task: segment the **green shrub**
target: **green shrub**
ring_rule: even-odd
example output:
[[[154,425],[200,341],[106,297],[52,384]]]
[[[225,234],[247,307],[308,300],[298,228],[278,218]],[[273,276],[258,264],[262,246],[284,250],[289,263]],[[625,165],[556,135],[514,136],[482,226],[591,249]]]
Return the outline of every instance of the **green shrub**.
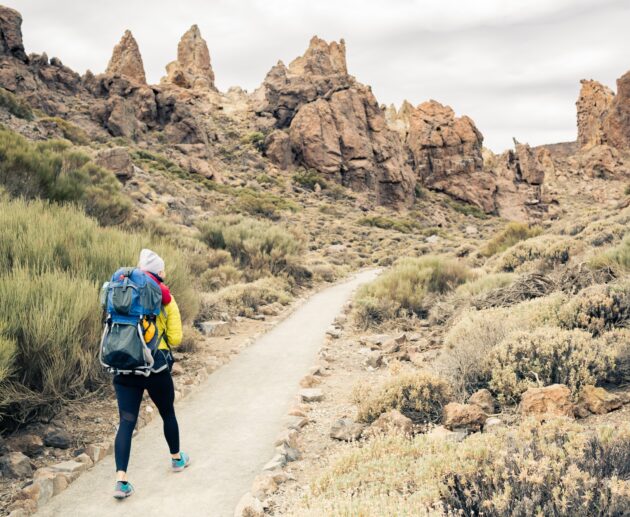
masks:
[[[264,148],[265,135],[261,131],[256,131],[250,133],[243,137],[242,142],[250,144],[255,147],[258,151],[263,152]]]
[[[586,330],[595,336],[619,326],[623,326],[630,322],[630,281],[617,284],[592,286],[584,289],[574,297],[560,310],[559,319],[561,326],[570,329],[577,328]]]
[[[482,210],[478,207],[472,204],[462,201],[457,200],[449,197],[445,197],[446,205],[457,212],[467,216],[471,216],[480,219],[487,219],[488,215]]]
[[[101,328],[102,313],[98,300],[98,288],[118,267],[136,264],[140,248],[150,247],[162,255],[166,262],[167,282],[176,298],[185,322],[191,322],[198,310],[198,296],[191,284],[185,254],[165,242],[153,241],[147,236],[100,227],[75,207],[54,205],[39,201],[0,201],[0,309],[2,313],[0,337],[0,415],[7,421],[24,421],[41,412],[49,414],[63,401],[97,387],[101,370],[96,357]]]
[[[401,220],[389,218],[389,217],[375,215],[373,216],[367,216],[362,218],[357,221],[357,224],[364,226],[376,227],[389,230],[391,229],[403,233],[412,233],[419,229],[420,225],[416,222],[411,220]]]
[[[575,242],[571,239],[566,237],[551,235],[542,235],[518,243],[505,251],[499,261],[499,271],[507,271],[505,272],[517,271],[526,266],[529,267],[535,266],[545,270],[568,262],[575,248]]]
[[[87,145],[90,143],[90,139],[86,132],[81,128],[70,122],[59,117],[44,117],[40,119],[41,122],[54,124],[56,126],[61,130],[64,138],[77,145]]]
[[[0,277],[0,307],[5,325],[4,333],[18,344],[11,370],[15,372],[0,387],[0,411],[18,421],[25,421],[35,412],[42,409],[53,410],[55,403],[84,392],[87,384],[94,383],[101,369],[95,358],[95,348],[99,341],[101,326],[101,311],[97,295],[98,286],[95,282],[62,274],[58,271],[37,273],[26,268],[18,268]]]
[[[320,173],[312,169],[306,170],[299,170],[293,175],[292,179],[294,183],[307,190],[315,190],[317,184],[322,190],[325,189],[330,185],[328,183]]]
[[[112,173],[93,164],[85,154],[76,151],[66,142],[53,140],[37,143],[33,143],[10,131],[0,129],[0,185],[4,186],[10,195],[28,198],[42,198],[57,202],[77,202],[84,206],[87,213],[97,218],[104,224],[118,224],[126,219],[131,209],[131,202],[121,193],[119,184]]]
[[[449,384],[442,379],[430,374],[422,372],[418,373],[404,373],[393,378],[362,397],[358,401],[358,419],[369,424],[382,414],[392,409],[396,409],[417,423],[437,422],[441,417],[443,407],[451,400],[451,390]]]
[[[3,88],[0,88],[0,108],[5,108],[10,113],[15,116],[22,119],[29,120],[29,121],[34,119],[33,113],[29,105],[21,99],[20,99],[10,92]]]
[[[438,359],[438,368],[449,380],[460,397],[465,398],[465,395],[487,386],[491,378],[492,368],[490,357],[493,350],[513,332],[518,330],[529,331],[544,325],[557,325],[559,309],[566,303],[566,296],[561,293],[555,293],[549,296],[531,300],[509,307],[504,307],[481,310],[470,309],[462,314],[447,333],[444,339],[444,346]]]
[[[293,201],[272,194],[254,190],[250,188],[242,188],[233,190],[237,198],[235,206],[239,211],[247,214],[260,216],[275,220],[280,218],[280,211],[289,211],[296,212],[299,208]]]
[[[279,225],[238,216],[220,216],[199,225],[202,240],[211,248],[229,252],[234,262],[242,268],[252,270],[258,274],[269,273],[276,275],[289,270],[294,258],[298,256],[303,248],[303,244],[294,234],[284,227]]]
[[[630,459],[630,432],[627,425],[590,434],[585,433],[578,423],[557,420],[541,424],[529,420],[515,428],[507,428],[490,433],[475,433],[460,443],[420,433],[411,440],[395,433],[360,445],[342,449],[311,485],[311,489],[296,505],[295,515],[303,517],[342,516],[380,517],[385,516],[460,516],[515,517],[548,516],[562,517],[593,516],[622,516],[630,504],[630,487],[628,482]]]
[[[514,282],[516,278],[516,275],[512,273],[495,273],[491,274],[485,274],[478,277],[459,286],[456,290],[456,294],[468,297],[475,297],[496,289],[508,286]]]
[[[489,386],[498,396],[500,402],[519,402],[522,393],[530,387],[544,386],[552,384],[566,384],[576,398],[581,388],[587,384],[595,384],[605,379],[614,364],[614,358],[611,350],[605,350],[598,341],[594,340],[590,334],[580,330],[564,330],[553,327],[543,327],[530,332],[519,331],[511,335],[493,350],[491,360],[492,377]]]
[[[242,272],[233,265],[231,264],[224,264],[207,270],[201,274],[200,280],[202,289],[206,291],[216,291],[229,285],[237,283],[242,280]]]
[[[414,314],[422,317],[426,316],[428,308],[425,297],[429,294],[443,294],[455,288],[471,278],[471,273],[465,266],[451,259],[440,257],[406,258],[398,262],[388,271],[384,273],[373,282],[362,287],[356,296],[357,304],[355,311],[355,318],[365,324],[371,321],[376,325],[383,320],[378,318],[373,319],[369,312],[376,308],[387,308],[382,314],[384,319]]]
[[[504,251],[519,242],[540,235],[543,229],[536,225],[532,227],[526,224],[517,222],[509,222],[506,227],[491,239],[481,251],[482,255],[488,257]]]
[[[630,474],[630,435],[627,428],[616,431],[607,430],[589,435],[582,433],[577,425],[564,422],[552,422],[542,426],[528,422],[515,431],[503,432],[492,438],[481,435],[474,437],[458,454],[458,459],[442,479],[442,498],[445,511],[452,515],[483,515],[488,517],[550,515],[559,517],[588,516],[622,516],[630,506],[630,488],[625,480]]]
[[[202,303],[201,318],[208,319],[215,319],[220,318],[225,314],[232,316],[240,316],[251,317],[255,315],[260,307],[275,303],[286,305],[291,301],[291,296],[288,292],[288,287],[285,282],[278,278],[269,277],[259,279],[251,283],[240,283],[228,286],[214,293],[205,295]]]
[[[605,252],[595,256],[590,260],[589,265],[594,269],[600,269],[606,267],[611,267],[614,269],[620,269],[624,272],[630,271],[630,235],[627,235],[619,245]]]
[[[157,170],[171,174],[181,178],[193,178],[194,176],[189,174],[189,173],[167,158],[160,154],[141,149],[136,149],[130,153],[135,163],[138,163],[146,168]]]

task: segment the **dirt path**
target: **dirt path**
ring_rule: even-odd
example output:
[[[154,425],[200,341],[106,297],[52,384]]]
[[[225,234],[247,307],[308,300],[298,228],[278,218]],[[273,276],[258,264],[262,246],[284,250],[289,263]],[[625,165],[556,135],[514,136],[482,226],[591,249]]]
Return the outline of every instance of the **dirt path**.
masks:
[[[290,405],[299,388],[299,381],[314,363],[326,330],[356,287],[375,278],[376,271],[365,271],[345,282],[332,287],[315,295],[285,320],[244,351],[230,363],[216,372],[192,395],[177,405],[183,449],[191,455],[192,464],[183,474],[170,473],[169,454],[162,434],[161,421],[158,417],[134,438],[129,474],[137,492],[127,500],[119,502],[112,498],[114,471],[113,456],[107,458],[81,477],[36,514],[43,516],[115,516],[119,515],[231,517],[239,498],[248,490],[254,478],[274,453],[273,442],[280,431]]]

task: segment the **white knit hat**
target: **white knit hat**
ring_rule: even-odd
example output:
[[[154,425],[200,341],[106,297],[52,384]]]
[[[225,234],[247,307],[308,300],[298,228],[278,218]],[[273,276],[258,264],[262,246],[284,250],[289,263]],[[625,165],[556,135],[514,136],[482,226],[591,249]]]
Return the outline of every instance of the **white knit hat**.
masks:
[[[142,249],[139,258],[138,267],[143,270],[157,275],[165,270],[165,264],[163,259],[157,254],[153,251],[149,249]]]

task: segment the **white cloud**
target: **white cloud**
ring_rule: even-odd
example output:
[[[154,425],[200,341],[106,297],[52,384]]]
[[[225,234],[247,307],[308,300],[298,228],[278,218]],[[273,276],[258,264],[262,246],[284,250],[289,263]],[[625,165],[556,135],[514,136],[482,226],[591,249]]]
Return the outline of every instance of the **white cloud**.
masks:
[[[193,22],[198,24],[209,45],[218,86],[223,89],[236,84],[252,91],[278,59],[288,62],[304,51],[312,34],[329,39],[347,39],[349,71],[362,82],[372,85],[379,102],[399,104],[405,98],[416,104],[431,98],[451,105],[457,113],[471,115],[486,138],[486,144],[498,151],[511,145],[511,136],[535,144],[575,138],[575,106],[580,77],[595,78],[614,87],[614,79],[630,68],[626,52],[630,3],[622,0],[440,0],[317,0],[177,0],[114,0],[101,4],[63,0],[20,0],[10,5],[23,13],[25,43],[29,52],[47,51],[81,73],[88,68],[97,73],[105,69],[113,47],[125,29],[130,28],[139,42],[149,80],[156,83],[163,74],[165,65],[175,57],[178,39]]]

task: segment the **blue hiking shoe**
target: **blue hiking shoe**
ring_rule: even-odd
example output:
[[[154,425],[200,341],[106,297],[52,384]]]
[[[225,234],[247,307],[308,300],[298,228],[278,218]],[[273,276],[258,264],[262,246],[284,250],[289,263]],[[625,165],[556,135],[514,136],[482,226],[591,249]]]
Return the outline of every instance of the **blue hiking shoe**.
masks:
[[[180,472],[184,470],[190,463],[190,458],[185,452],[180,452],[180,459],[172,459],[172,470],[175,472]]]
[[[132,484],[128,482],[124,483],[121,481],[117,481],[115,486],[114,495],[113,493],[114,498],[119,499],[124,499],[132,495],[134,491]]]

